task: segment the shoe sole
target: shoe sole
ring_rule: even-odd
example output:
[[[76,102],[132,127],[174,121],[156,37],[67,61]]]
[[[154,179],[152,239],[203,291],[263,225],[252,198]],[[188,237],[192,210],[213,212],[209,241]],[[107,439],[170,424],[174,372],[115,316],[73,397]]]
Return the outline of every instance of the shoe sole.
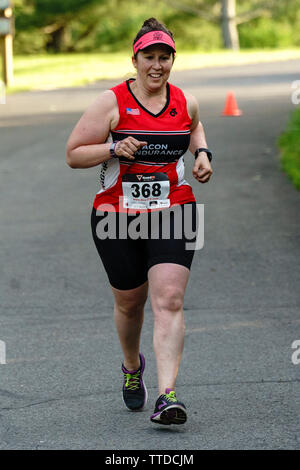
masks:
[[[130,411],[140,411],[144,410],[145,407],[147,403],[148,398],[148,394],[147,389],[143,380],[143,384],[145,392],[145,396],[143,405],[139,408],[133,409],[128,407],[125,402],[123,395],[122,393],[122,396],[123,402],[126,408]]]
[[[151,421],[157,424],[169,425],[173,424],[177,424],[177,425],[186,423],[187,417],[187,416],[185,408],[179,405],[170,405],[162,411],[151,416]]]

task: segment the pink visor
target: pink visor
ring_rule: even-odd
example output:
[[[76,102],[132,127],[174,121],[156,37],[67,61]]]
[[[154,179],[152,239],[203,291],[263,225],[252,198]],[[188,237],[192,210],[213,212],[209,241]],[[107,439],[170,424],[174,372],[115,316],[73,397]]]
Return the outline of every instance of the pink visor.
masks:
[[[143,49],[151,45],[160,43],[161,44],[165,44],[169,46],[176,52],[175,48],[175,44],[171,37],[169,35],[162,31],[152,31],[145,34],[140,38],[137,41],[133,46],[133,51],[135,55],[136,55],[138,51]]]

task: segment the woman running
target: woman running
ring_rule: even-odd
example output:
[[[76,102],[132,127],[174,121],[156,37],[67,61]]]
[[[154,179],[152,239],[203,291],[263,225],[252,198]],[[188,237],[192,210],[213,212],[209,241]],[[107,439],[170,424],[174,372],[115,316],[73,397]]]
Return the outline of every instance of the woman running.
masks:
[[[133,42],[132,63],[136,70],[136,78],[128,80],[102,93],[81,117],[68,140],[67,149],[67,163],[72,168],[87,168],[100,165],[100,189],[94,200],[91,218],[93,238],[107,274],[114,297],[114,319],[124,357],[122,368],[124,379],[122,394],[125,404],[129,410],[142,410],[147,402],[147,392],[143,379],[145,359],[140,350],[140,338],[144,315],[144,307],[149,292],[154,318],[153,345],[157,363],[158,395],[151,421],[161,424],[183,424],[187,418],[186,406],[175,395],[176,380],[183,350],[185,329],[183,307],[184,297],[194,253],[194,249],[187,249],[187,242],[192,240],[182,229],[179,237],[176,233],[186,221],[192,233],[196,225],[196,202],[191,187],[184,179],[184,156],[188,149],[196,156],[192,174],[199,183],[206,183],[212,174],[211,153],[208,149],[202,124],[199,120],[198,104],[194,97],[168,82],[176,52],[173,34],[161,23],[154,18],[146,20]],[[169,223],[165,231],[165,219]]]

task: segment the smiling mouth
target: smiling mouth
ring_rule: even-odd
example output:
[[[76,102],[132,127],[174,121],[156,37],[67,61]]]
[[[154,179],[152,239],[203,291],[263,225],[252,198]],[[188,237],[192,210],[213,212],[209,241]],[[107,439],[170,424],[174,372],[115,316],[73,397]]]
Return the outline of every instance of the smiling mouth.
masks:
[[[159,78],[163,75],[161,74],[150,74],[148,75],[152,78]]]

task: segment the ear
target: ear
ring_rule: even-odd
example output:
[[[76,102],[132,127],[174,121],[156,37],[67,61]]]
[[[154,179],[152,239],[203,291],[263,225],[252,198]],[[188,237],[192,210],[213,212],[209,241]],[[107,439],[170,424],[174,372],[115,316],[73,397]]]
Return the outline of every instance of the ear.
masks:
[[[137,68],[137,60],[133,55],[132,57],[132,63],[135,68]]]

